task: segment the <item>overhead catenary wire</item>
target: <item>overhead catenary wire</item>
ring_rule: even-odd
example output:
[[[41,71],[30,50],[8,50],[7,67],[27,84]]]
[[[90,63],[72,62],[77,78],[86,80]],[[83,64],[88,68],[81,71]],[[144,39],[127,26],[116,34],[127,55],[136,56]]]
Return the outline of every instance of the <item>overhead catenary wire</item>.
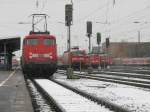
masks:
[[[142,17],[144,17],[148,16],[147,12],[145,15],[145,10],[150,8],[149,6],[145,8],[132,13],[133,14],[131,14],[127,16],[122,17],[123,19],[123,22],[121,18],[120,22],[122,23],[120,24],[118,24],[118,22],[119,20],[116,20],[117,23],[116,24],[111,22],[112,26],[111,26],[110,30],[113,30],[113,33],[116,29],[118,32],[118,28],[119,30],[122,29],[120,27],[128,25],[130,27],[128,28],[125,29],[125,30],[130,28],[132,26],[132,24],[130,23],[135,22],[131,19],[132,20],[128,19],[132,17],[133,19],[133,17],[136,18],[136,17],[140,19],[142,19]],[[141,13],[143,13],[144,11],[144,15],[142,16],[141,17]],[[139,15],[140,13],[140,17],[139,17],[135,15]],[[102,31],[106,33],[108,31]],[[126,21],[129,21],[127,24]],[[128,18],[123,18],[125,17],[126,17]],[[117,29],[116,26],[118,27]],[[115,22],[114,20],[113,22]],[[115,29],[115,30],[114,31],[114,29]],[[124,30],[124,32],[125,32],[125,31]],[[130,26],[130,25],[131,25],[131,26]]]
[[[35,7],[36,5],[36,11],[39,13],[43,13],[45,7],[47,3],[47,0],[36,0]]]
[[[101,9],[105,8],[107,5],[107,3],[103,5],[98,7],[98,8],[95,9],[85,16],[75,21],[75,23],[80,23],[82,21],[87,19],[96,13],[99,13],[97,12],[101,11]]]

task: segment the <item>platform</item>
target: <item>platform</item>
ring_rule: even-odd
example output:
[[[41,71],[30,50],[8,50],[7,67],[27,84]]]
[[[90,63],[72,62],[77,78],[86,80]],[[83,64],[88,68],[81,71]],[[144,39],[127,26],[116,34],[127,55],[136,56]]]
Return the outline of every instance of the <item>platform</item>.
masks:
[[[12,71],[0,71],[0,112],[34,112],[33,109],[30,96],[25,84],[24,78],[20,70],[14,70]]]

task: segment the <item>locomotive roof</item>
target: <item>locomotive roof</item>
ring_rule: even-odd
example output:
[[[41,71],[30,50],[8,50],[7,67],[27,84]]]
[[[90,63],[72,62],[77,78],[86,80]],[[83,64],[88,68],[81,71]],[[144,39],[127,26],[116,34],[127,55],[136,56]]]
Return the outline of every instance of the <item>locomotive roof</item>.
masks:
[[[55,40],[55,36],[47,34],[29,34],[31,35],[27,35],[26,38],[30,38],[37,37],[35,38],[40,37],[47,37],[54,38]]]

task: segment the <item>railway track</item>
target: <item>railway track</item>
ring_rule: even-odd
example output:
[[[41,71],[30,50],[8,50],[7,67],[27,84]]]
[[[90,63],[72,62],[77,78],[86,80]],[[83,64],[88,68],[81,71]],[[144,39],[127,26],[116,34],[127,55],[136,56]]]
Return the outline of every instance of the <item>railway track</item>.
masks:
[[[143,79],[150,79],[150,75],[148,74],[143,74],[135,73],[123,72],[109,71],[100,71],[98,72],[93,72],[93,74],[101,74],[112,75],[121,77],[125,76],[126,77],[138,78]]]
[[[80,73],[76,71],[75,73],[74,71],[74,75],[79,77],[91,79],[103,81],[109,82],[113,82],[116,83],[129,85],[139,87],[146,88],[150,88],[150,83],[149,78],[150,80],[150,75],[130,73],[114,72],[108,72],[104,71],[100,72],[94,72],[91,74],[89,74],[85,72]],[[63,71],[62,71],[59,73],[64,73],[62,72],[66,73]]]
[[[77,110],[82,107],[84,110],[83,109],[82,111],[87,112],[91,111],[94,112],[100,111],[111,112],[130,112],[130,110],[129,110],[111,102],[107,101],[107,99],[102,98],[94,96],[89,93],[83,91],[71,86],[67,85],[62,82],[58,81],[54,79],[51,79],[51,81],[46,79],[36,79],[31,81],[33,81],[33,84],[29,84],[29,83],[26,85],[30,85],[31,96],[33,97],[33,103],[35,110],[35,112],[42,112],[41,109],[42,108],[41,105],[45,108],[49,110],[52,110],[52,112],[71,112],[78,111],[80,112],[81,110]],[[75,75],[80,77],[85,78],[103,81],[119,83],[133,86],[146,88],[150,88],[150,81],[148,80],[146,80],[150,77],[149,75],[141,74],[136,74],[117,72],[111,72],[101,71],[101,73],[95,72],[91,74],[88,74],[84,72],[78,73],[80,72],[75,71],[74,74]],[[62,71],[56,71],[59,72],[61,74],[65,74],[65,71],[61,70]],[[31,90],[31,86],[32,86],[35,85],[34,89]],[[35,90],[36,87],[38,92],[39,90],[39,94],[38,95],[36,91]],[[72,94],[65,92],[66,91],[70,91],[71,93]],[[94,111],[89,109],[94,107]],[[42,101],[40,100],[43,98],[43,104],[41,104]],[[61,88],[57,87],[57,86],[61,85]],[[39,101],[38,97],[42,97]],[[51,85],[49,85],[49,83],[54,83]],[[65,99],[69,99],[72,101],[71,102],[68,100]],[[87,104],[84,108],[83,106],[87,103]],[[31,95],[34,93],[36,93],[35,95]],[[76,102],[81,102],[83,103],[78,103]],[[81,97],[76,97],[76,96],[80,96]],[[34,96],[38,96],[37,98]],[[143,75],[144,77],[140,76]],[[60,94],[56,94],[58,93],[60,93]],[[90,107],[90,108],[88,108],[86,107]],[[42,93],[42,96],[40,96],[41,95]],[[90,106],[93,105],[92,107]],[[67,108],[70,107],[72,108]],[[95,109],[96,107],[96,111]]]
[[[136,66],[136,67],[131,66],[127,67],[129,66],[124,66],[118,67],[120,66],[115,67],[117,66],[112,66],[110,70],[109,68],[108,71],[113,72],[120,72],[133,73],[146,74],[150,74],[150,70],[149,67],[145,67],[139,66],[140,67]]]
[[[65,84],[59,82],[54,80],[54,78],[51,82],[51,80],[43,79],[36,79],[32,81],[40,93],[42,93],[42,95],[47,101],[48,105],[53,105],[49,107],[52,108],[53,112],[78,112],[82,111],[87,112],[130,112],[129,110],[122,108],[122,107],[115,104],[109,102],[103,99],[101,99],[97,97],[91,95],[87,93],[77,89]],[[37,112],[41,112],[39,111],[34,111]],[[51,102],[50,104],[48,103]]]
[[[35,82],[34,80],[26,79],[26,84],[30,94],[32,100],[32,104],[33,106],[34,112],[46,112],[44,111],[51,112],[61,112],[61,108],[60,110],[61,107],[57,107],[57,106],[53,100],[46,96],[48,95],[43,91],[41,89]]]
[[[141,87],[146,88],[150,88],[150,85],[145,83],[147,83],[147,82],[135,80],[131,80],[120,78],[109,77],[99,76],[95,76],[91,74],[91,75],[76,74],[74,75],[84,78],[92,79],[97,80],[109,82],[119,83],[120,84],[124,84],[132,86]]]
[[[65,80],[66,75],[62,75],[56,74],[56,80],[63,82],[69,85],[71,85],[76,88],[80,89],[80,90],[88,92],[90,94],[92,94],[101,98],[101,97],[125,108],[127,108],[132,112],[140,112],[138,111],[145,112],[150,110],[140,105],[145,105],[149,104],[149,98],[145,96],[147,95],[145,93],[149,94],[149,89],[144,89],[140,87],[127,86],[126,84],[112,83],[107,83],[110,81],[97,81],[97,79],[91,80],[88,78],[83,78],[70,80],[70,79]],[[80,74],[75,71],[74,71],[74,74]],[[62,74],[65,71],[61,71]],[[81,74],[83,73],[85,72],[81,72]],[[91,75],[95,75],[97,74],[93,74]],[[145,97],[145,98],[143,97],[144,95]],[[148,106],[147,106],[148,108],[150,107]],[[59,77],[60,76],[62,77]]]

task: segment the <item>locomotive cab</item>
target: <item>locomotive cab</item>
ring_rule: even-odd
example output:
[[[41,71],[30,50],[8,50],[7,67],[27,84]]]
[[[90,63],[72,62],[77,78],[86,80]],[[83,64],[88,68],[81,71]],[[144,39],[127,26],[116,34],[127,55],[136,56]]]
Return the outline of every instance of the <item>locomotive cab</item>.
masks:
[[[56,42],[55,37],[51,35],[45,34],[32,34],[27,36],[26,36],[23,42],[23,60],[22,65],[23,63],[23,72],[33,73],[38,74],[51,74],[55,72],[57,68],[57,59]]]

